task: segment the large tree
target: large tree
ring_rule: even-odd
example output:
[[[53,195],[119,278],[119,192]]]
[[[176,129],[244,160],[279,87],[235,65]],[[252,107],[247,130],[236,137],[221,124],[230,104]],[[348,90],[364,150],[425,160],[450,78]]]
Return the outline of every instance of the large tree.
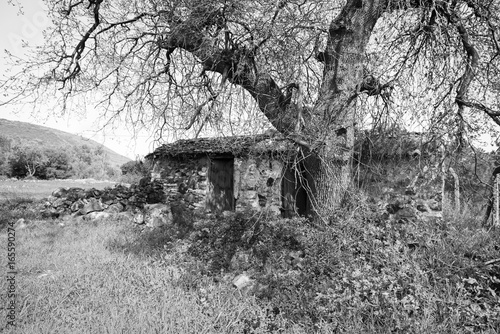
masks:
[[[498,27],[499,0],[489,0],[248,0],[46,0],[54,25],[46,30],[46,44],[22,61],[23,70],[2,83],[2,87],[10,91],[14,100],[38,102],[48,89],[53,89],[65,108],[67,102],[79,97],[99,99],[99,106],[107,117],[125,117],[136,123],[155,124],[162,131],[189,129],[198,134],[203,127],[216,128],[230,119],[249,124],[262,124],[262,115],[278,131],[299,146],[307,170],[313,209],[319,216],[328,216],[332,210],[340,205],[350,183],[350,166],[354,137],[355,116],[360,114],[360,102],[369,98],[387,102],[393,90],[393,101],[424,95],[433,108],[423,108],[432,124],[448,118],[460,143],[469,122],[485,115],[500,125],[500,112],[494,110],[498,103],[500,39]]]

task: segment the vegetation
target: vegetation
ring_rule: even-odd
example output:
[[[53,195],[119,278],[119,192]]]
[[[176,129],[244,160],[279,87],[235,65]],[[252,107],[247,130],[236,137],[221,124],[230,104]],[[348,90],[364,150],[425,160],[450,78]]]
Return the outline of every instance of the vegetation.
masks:
[[[357,211],[345,220],[320,228],[300,219],[273,219],[250,212],[210,218],[198,216],[186,231],[185,221],[177,220],[171,225],[152,230],[134,225],[126,215],[117,215],[107,220],[87,221],[67,217],[55,220],[41,220],[36,201],[24,199],[12,200],[1,205],[1,242],[6,243],[6,223],[26,219],[25,227],[16,224],[17,263],[18,267],[17,328],[12,333],[95,332],[126,333],[171,332],[180,333],[333,333],[497,333],[500,328],[500,262],[488,264],[488,260],[500,258],[499,230],[484,231],[475,212],[449,217],[436,223],[388,222],[381,218],[363,198],[358,198]],[[248,289],[238,290],[231,285],[233,277],[245,271],[256,281]],[[2,280],[0,287],[5,292],[7,282]],[[1,302],[5,303],[6,294],[0,294]],[[0,265],[5,265],[3,256]]]
[[[106,179],[116,179],[119,172],[110,165],[106,153],[102,147],[93,147],[85,145],[63,149],[47,148],[36,142],[30,142],[18,140],[14,141],[0,135],[0,176],[20,178],[29,177],[46,180],[51,179],[83,178]]]
[[[144,161],[139,160],[135,161],[131,161],[124,164],[120,167],[122,175],[120,179],[123,182],[133,184],[138,184],[141,179],[145,177],[149,177],[151,173],[152,166],[151,165],[151,161],[147,160]]]

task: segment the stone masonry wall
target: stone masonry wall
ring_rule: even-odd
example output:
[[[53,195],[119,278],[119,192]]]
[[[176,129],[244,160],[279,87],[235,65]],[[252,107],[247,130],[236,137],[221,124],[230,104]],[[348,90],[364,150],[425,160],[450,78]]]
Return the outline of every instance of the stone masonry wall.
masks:
[[[281,180],[283,165],[280,161],[264,156],[262,157],[246,157],[234,159],[233,191],[236,202],[235,211],[242,211],[246,209],[260,210],[266,209],[280,216],[281,198]],[[208,157],[187,159],[166,159],[156,162],[153,171],[153,178],[160,180],[163,184],[166,195],[166,201],[171,203],[181,200],[189,209],[201,212],[206,211],[206,203],[208,184],[208,171],[210,162]]]
[[[250,208],[256,210],[264,209],[272,212],[277,215],[281,215],[281,179],[283,171],[283,163],[268,157],[252,157],[248,158],[236,158],[234,163],[235,167],[234,194],[236,201],[236,211],[240,211]]]
[[[165,200],[170,203],[175,202],[182,202],[191,210],[200,212],[205,210],[206,191],[207,187],[208,159],[204,157],[197,159],[170,160],[156,161],[153,171],[153,178],[163,183],[164,190],[166,195]]]

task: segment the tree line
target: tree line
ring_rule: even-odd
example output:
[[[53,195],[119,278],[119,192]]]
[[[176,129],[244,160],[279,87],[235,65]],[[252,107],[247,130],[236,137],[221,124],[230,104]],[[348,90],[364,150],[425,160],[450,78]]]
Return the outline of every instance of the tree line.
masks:
[[[28,177],[40,179],[94,178],[95,179],[115,179],[121,175],[120,171],[109,164],[107,154],[102,147],[93,147],[89,145],[73,146],[55,148],[47,147],[35,141],[31,141],[19,139],[11,139],[6,137],[0,136],[0,176],[6,177],[23,178]]]

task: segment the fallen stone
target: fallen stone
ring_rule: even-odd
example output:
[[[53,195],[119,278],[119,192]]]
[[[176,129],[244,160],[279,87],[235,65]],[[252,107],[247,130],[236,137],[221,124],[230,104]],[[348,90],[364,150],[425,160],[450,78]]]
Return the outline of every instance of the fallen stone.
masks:
[[[100,220],[109,218],[111,215],[110,213],[104,212],[92,212],[88,214],[85,216],[92,220]]]
[[[24,218],[20,218],[20,220],[19,218],[15,224],[15,229],[23,229],[27,227],[26,222],[25,224],[25,220]]]
[[[68,192],[69,188],[60,188],[52,192],[52,196],[58,198],[65,196]]]
[[[145,212],[144,219],[145,222],[148,227],[159,227],[167,225],[173,223],[173,217],[170,205],[164,204],[146,204],[144,207]]]
[[[71,211],[74,212],[80,211],[85,205],[85,201],[84,203],[83,200],[79,199],[70,206]]]
[[[105,208],[100,201],[94,198],[91,198],[89,202],[85,204],[83,208],[79,210],[82,215],[86,215],[91,212],[99,211],[103,211]]]
[[[254,281],[248,275],[244,274],[240,274],[235,277],[232,282],[233,286],[234,286],[239,290],[241,290],[245,288],[245,287],[249,287]]]
[[[110,213],[119,213],[124,211],[125,207],[120,203],[115,203],[110,205],[103,211]]]
[[[57,198],[53,203],[52,201],[52,206],[55,208],[64,208],[62,207],[66,206],[66,199],[61,197],[62,198]]]
[[[442,210],[441,203],[435,200],[432,200],[428,202],[428,204],[429,208],[434,211],[440,211]]]
[[[134,223],[140,225],[144,224],[145,223],[144,214],[142,213],[136,213],[133,218]]]

